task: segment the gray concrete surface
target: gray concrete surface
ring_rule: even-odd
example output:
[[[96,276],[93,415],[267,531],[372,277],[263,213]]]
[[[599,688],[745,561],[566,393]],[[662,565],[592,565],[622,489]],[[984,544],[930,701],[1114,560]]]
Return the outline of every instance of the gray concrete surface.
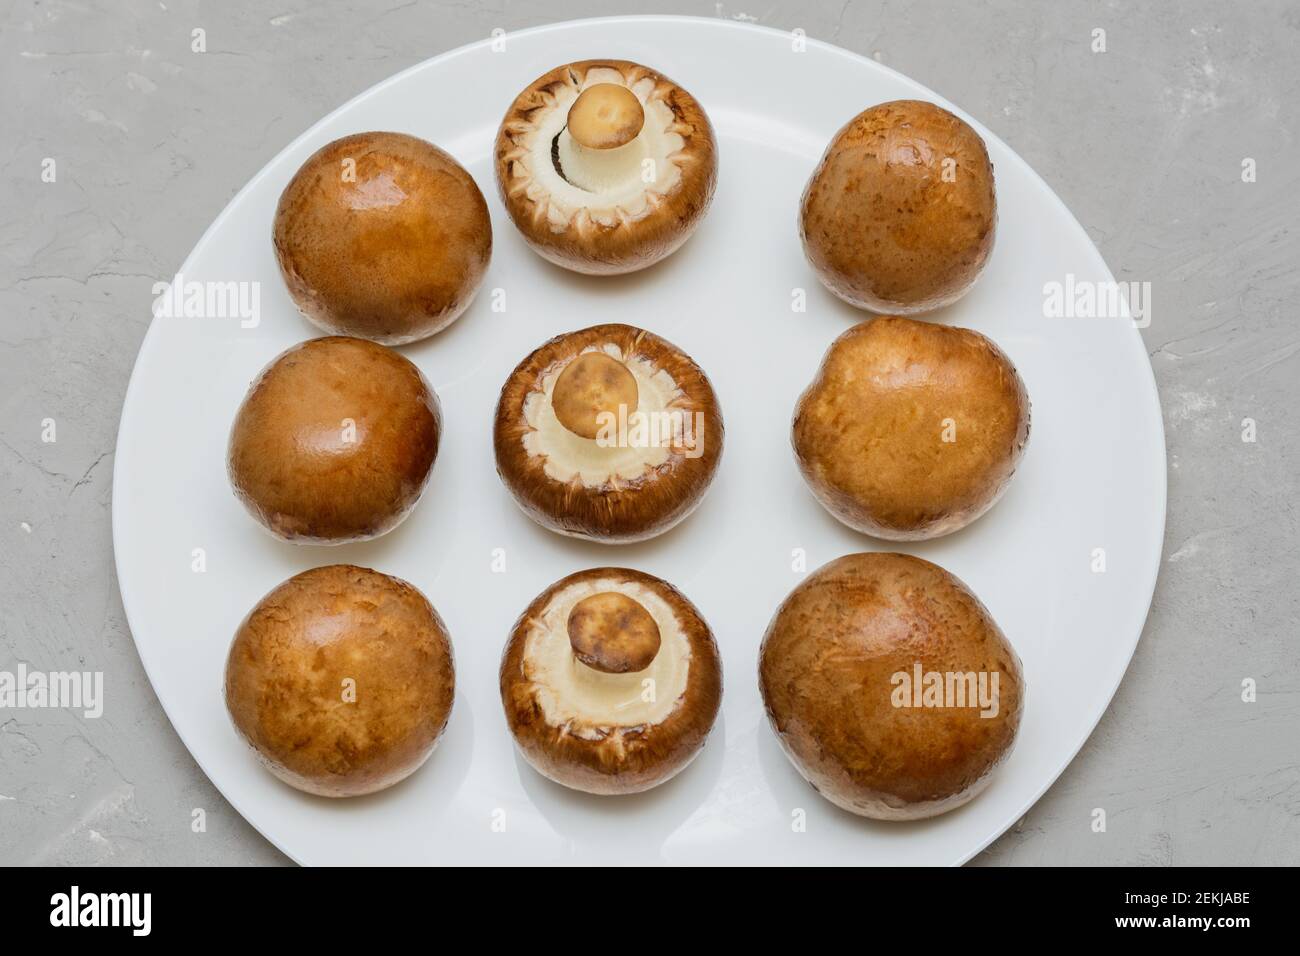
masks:
[[[1046,178],[1086,226],[1120,279],[1153,282],[1154,318],[1144,335],[1162,394],[1169,449],[1169,512],[1162,573],[1143,641],[1114,703],[1082,753],[1022,823],[978,858],[980,864],[1193,864],[1300,863],[1297,496],[1300,305],[1300,152],[1300,7],[1292,0],[1222,3],[919,2],[770,0],[751,5],[563,0],[539,3],[406,2],[10,0],[0,7],[0,633],[0,668],[104,670],[113,697],[98,721],[67,711],[0,711],[0,863],[271,864],[286,861],[227,806],[175,736],[144,675],[124,619],[112,564],[110,510],[114,441],[125,387],[148,320],[151,283],[170,278],[206,226],[253,173],[319,116],[391,73],[491,32],[598,14],[664,12],[731,17],[795,29],[877,58],[949,97],[990,126]],[[208,53],[190,53],[192,28],[207,30]],[[208,810],[207,833],[190,832],[193,807]],[[58,442],[41,443],[42,419],[57,420]],[[1089,829],[1095,807],[1108,811],[1107,833]],[[57,183],[41,182],[43,158],[57,160]],[[1091,52],[1092,30],[1106,29],[1107,52]],[[1257,702],[1240,700],[1244,678],[1258,682]],[[1242,442],[1242,419],[1257,422],[1258,441]],[[1241,181],[1244,158],[1256,160],[1257,182]]]

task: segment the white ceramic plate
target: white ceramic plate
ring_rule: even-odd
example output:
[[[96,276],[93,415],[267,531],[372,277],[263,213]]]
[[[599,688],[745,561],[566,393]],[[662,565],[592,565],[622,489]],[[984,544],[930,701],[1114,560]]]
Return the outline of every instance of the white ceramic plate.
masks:
[[[867,105],[898,98],[944,99],[870,60],[811,40],[800,53],[789,34],[717,20],[645,17],[572,22],[506,36],[503,51],[486,41],[436,57],[369,90],[321,121],[265,166],[220,215],[181,268],[186,280],[259,280],[262,322],[247,330],[235,319],[155,318],[137,360],[121,422],[114,479],[114,540],[123,600],[141,658],[172,723],[200,765],[242,815],[286,853],[302,863],[815,863],[952,864],[967,860],[1022,816],[1072,759],[1109,703],[1140,636],[1158,568],[1165,510],[1165,447],[1154,379],[1138,333],[1127,319],[1045,319],[1042,286],[1052,280],[1111,280],[1104,261],[1067,209],[1022,160],[976,121],[996,167],[1000,222],[995,252],[975,290],[936,320],[972,327],[994,338],[1021,369],[1033,403],[1033,433],[1025,460],[1001,504],[960,534],[903,549],[950,568],[984,600],[1022,657],[1029,693],[1018,747],[989,790],[967,807],[928,822],[886,825],[852,817],[819,798],[784,758],[764,717],[756,681],[757,646],[774,609],[803,575],[793,569],[795,549],[804,549],[810,570],[847,552],[888,549],[841,526],[816,503],[798,475],[787,437],[793,404],[835,336],[863,317],[823,291],[801,254],[795,223],[799,193],[832,133]],[[279,278],[269,235],[279,192],[309,153],[343,134],[375,129],[411,132],[450,150],[475,176],[492,209],[495,254],[479,299],[449,331],[404,350],[438,389],[447,425],[431,485],[408,521],[377,542],[334,548],[298,547],[273,540],[232,497],[223,463],[229,425],[251,378],[285,347],[320,333],[297,313]],[[231,729],[220,693],[225,654],[238,621],[265,592],[299,570],[339,561],[371,566],[416,583],[443,614],[454,640],[458,688],[449,728],[429,763],[402,785],[372,797],[338,802],[301,795],[266,774]],[[642,796],[600,799],[566,790],[540,777],[515,755],[497,693],[498,658],[514,618],[545,586],[574,570],[604,564],[630,565],[671,580],[701,608],[721,646],[726,690],[721,717],[701,757],[671,783]],[[578,543],[539,529],[518,510],[494,473],[490,423],[499,387],[520,358],[555,333],[613,320],[646,327],[684,348],[711,375],[729,432],[720,473],[700,510],[670,534],[641,545],[613,548]],[[650,271],[619,279],[580,278],[547,265],[521,242],[498,201],[489,161],[496,125],[518,90],[558,63],[613,56],[651,64],[694,92],[715,123],[721,150],[720,188],[704,225],[679,253]],[[505,289],[506,312],[491,311],[491,289]],[[807,290],[807,312],[791,311],[795,288]],[[493,551],[504,548],[506,573],[493,573]],[[1096,548],[1105,549],[1105,573],[1093,572]],[[791,827],[795,810],[806,810],[806,831]],[[207,571],[192,570],[201,547]]]

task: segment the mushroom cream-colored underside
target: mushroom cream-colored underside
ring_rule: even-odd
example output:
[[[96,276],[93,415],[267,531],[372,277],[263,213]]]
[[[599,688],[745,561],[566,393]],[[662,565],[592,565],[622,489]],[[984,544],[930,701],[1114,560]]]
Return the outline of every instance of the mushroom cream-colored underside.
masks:
[[[515,159],[515,176],[526,180],[526,195],[535,202],[546,207],[547,221],[556,232],[563,232],[583,211],[595,223],[609,227],[624,221],[636,221],[653,211],[660,198],[676,187],[682,175],[674,159],[686,142],[674,129],[675,113],[660,99],[647,100],[656,85],[648,76],[630,87],[642,105],[646,117],[641,132],[627,145],[608,150],[588,149],[575,142],[566,130],[567,116],[580,91],[565,85],[554,94],[554,105],[538,118],[536,127],[521,138],[522,155]],[[596,68],[586,73],[584,88],[600,83],[626,84],[617,70]],[[555,144],[563,176],[555,167],[552,150]]]
[[[581,581],[557,592],[531,628],[525,642],[522,665],[547,722],[581,739],[599,739],[619,730],[658,724],[672,714],[686,690],[690,661],[690,643],[670,606],[654,591],[638,583],[609,578]],[[616,674],[599,672],[575,659],[566,627],[569,616],[577,602],[595,594],[614,590],[639,602],[655,620],[661,636],[660,649],[649,667],[641,671]]]
[[[659,436],[659,440],[641,441],[631,421],[622,442],[585,438],[570,431],[556,417],[552,397],[556,382],[568,363],[558,365],[544,374],[539,388],[530,392],[524,402],[523,414],[530,430],[524,432],[523,443],[529,456],[544,456],[544,471],[550,479],[566,483],[576,479],[589,488],[603,487],[613,481],[632,481],[665,463],[672,452],[671,441],[672,429],[666,423],[674,412],[682,414],[676,406],[685,396],[670,374],[641,357],[625,358],[617,344],[607,343],[598,349],[625,364],[635,379],[638,391],[638,404],[636,410],[628,410],[626,417],[630,420],[634,411],[645,420],[658,423],[659,432],[651,430],[646,434]],[[599,350],[593,346],[583,352]]]

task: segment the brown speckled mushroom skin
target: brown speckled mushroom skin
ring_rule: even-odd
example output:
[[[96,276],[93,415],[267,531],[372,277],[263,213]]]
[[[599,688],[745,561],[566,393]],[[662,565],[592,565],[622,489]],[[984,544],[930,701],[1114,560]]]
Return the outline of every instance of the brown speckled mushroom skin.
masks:
[[[856,307],[884,314],[907,315],[939,309],[964,295],[981,272],[994,244],[997,217],[993,170],[984,142],[970,126],[946,110],[924,101],[894,101],[875,106],[856,116],[834,136],[803,193],[799,223],[805,254],[823,283],[838,296]],[[944,159],[955,160],[953,181],[944,181]]]
[[[497,136],[494,153],[497,185],[504,206],[526,242],[539,254],[552,263],[585,274],[602,275],[628,273],[648,267],[673,253],[688,239],[711,204],[717,181],[717,143],[711,123],[698,101],[675,82],[645,66],[622,60],[586,60],[560,66],[540,77],[519,94],[505,114]],[[521,151],[517,140],[522,130],[529,129],[533,113],[549,106],[557,88],[583,89],[587,72],[597,67],[619,71],[629,87],[648,77],[655,82],[651,98],[663,101],[675,115],[674,129],[686,142],[674,158],[682,178],[652,213],[634,222],[602,225],[581,214],[559,227],[549,221],[547,202],[529,196],[525,185],[517,176],[512,164]]]
[[[638,793],[663,783],[685,768],[702,748],[719,712],[722,693],[721,659],[711,631],[693,604],[668,582],[637,570],[607,567],[584,570],[556,582],[533,601],[515,623],[502,658],[499,675],[500,691],[508,726],[522,755],[539,773],[564,786],[598,795]],[[579,581],[605,578],[633,581],[653,589],[670,605],[689,641],[691,657],[686,689],[674,711],[663,722],[640,731],[593,740],[574,736],[546,722],[524,662],[524,646],[529,631],[557,592]]]
[[[387,788],[411,774],[427,759],[447,724],[454,698],[454,661],[449,636],[441,617],[415,587],[382,573],[346,564],[311,569],[287,580],[263,598],[240,625],[229,652],[225,675],[225,700],[236,729],[272,774],[297,789],[327,797],[357,796]],[[344,680],[355,681],[355,702],[344,702]]]
[[[790,593],[773,618],[760,647],[760,689],[770,721],[785,752],[806,779],[827,799],[850,812],[882,820],[920,819],[953,810],[980,794],[1012,750],[1022,716],[1024,689],[1020,660],[984,606],[956,577],[932,563],[908,555],[873,553],[847,555],[815,571]],[[893,674],[912,671],[918,660],[925,672],[1000,672],[998,715],[984,718],[978,708],[898,708],[891,702]]]
[[[492,235],[487,203],[473,179],[449,154],[419,138],[400,133],[370,132],[347,136],[326,145],[306,161],[283,191],[275,216],[273,238],[278,263],[290,293],[304,315],[327,332],[366,338],[389,345],[405,344],[436,334],[457,319],[471,303],[491,259]],[[355,178],[344,177],[346,160],[354,162]]]
[[[718,468],[724,445],[724,425],[717,398],[704,371],[677,347],[648,331],[621,324],[607,324],[553,337],[518,364],[503,387],[495,414],[494,441],[498,474],[525,513],[541,525],[559,533],[606,543],[627,543],[643,540],[667,531],[688,516],[702,500]],[[625,356],[643,356],[671,375],[685,395],[676,407],[689,416],[704,413],[703,452],[697,457],[688,457],[676,448],[664,464],[635,480],[607,485],[598,492],[577,482],[559,482],[546,476],[538,458],[527,453],[522,438],[530,428],[524,416],[524,403],[529,393],[557,363],[565,363],[586,348],[614,342]]]
[[[1023,381],[1007,356],[989,339],[974,331],[903,318],[880,317],[863,322],[841,335],[830,347],[812,383],[797,401],[791,435],[796,459],[809,487],[830,512],[853,529],[887,540],[916,540],[932,538],[958,530],[988,511],[1004,493],[1022,456],[1030,433],[1030,404]],[[945,420],[951,419],[955,441],[945,442]]]
[[[228,474],[237,497],[260,523],[278,537],[298,543],[337,544],[377,537],[396,526],[414,507],[428,481],[439,446],[442,418],[437,396],[416,366],[399,354],[376,343],[349,337],[325,337],[297,344],[278,356],[253,382],[235,417],[228,445]],[[345,418],[353,421],[356,440],[345,427]]]

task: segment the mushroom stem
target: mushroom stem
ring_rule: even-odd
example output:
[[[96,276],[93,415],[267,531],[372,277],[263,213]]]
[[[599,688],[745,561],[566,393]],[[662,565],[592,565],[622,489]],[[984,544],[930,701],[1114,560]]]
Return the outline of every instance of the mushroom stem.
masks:
[[[632,141],[640,132],[644,124],[644,110],[637,96],[625,86],[611,83],[599,83],[586,88],[573,103],[567,116],[567,124],[570,135],[579,146],[589,149],[602,150],[618,148]]]
[[[617,418],[620,408],[635,412],[638,402],[638,388],[636,380],[626,365],[603,352],[588,352],[580,355],[568,364],[558,377],[551,398],[556,417],[564,428],[581,437],[595,440],[609,420],[606,416]]]
[[[583,664],[603,673],[618,674],[641,671],[649,667],[658,653],[661,642],[660,631],[654,618],[639,602],[619,592],[611,591],[592,595],[578,602],[571,611],[567,623],[568,636],[575,658]]]

